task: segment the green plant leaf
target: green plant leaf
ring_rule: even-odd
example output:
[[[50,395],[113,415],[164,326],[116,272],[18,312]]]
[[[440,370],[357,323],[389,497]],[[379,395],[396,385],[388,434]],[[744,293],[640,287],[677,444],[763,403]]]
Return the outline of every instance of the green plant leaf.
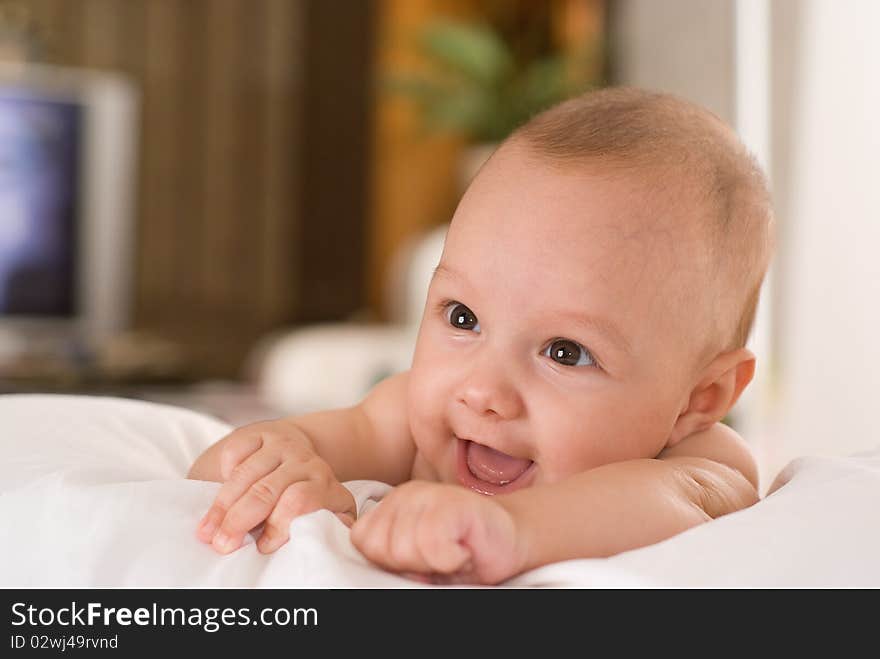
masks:
[[[589,64],[594,55],[592,46],[570,60],[561,54],[548,56],[517,67],[512,51],[499,35],[488,26],[444,20],[431,22],[421,33],[420,46],[430,68],[419,74],[393,77],[387,80],[384,86],[387,91],[408,96],[417,103],[426,130],[457,132],[472,142],[498,142],[538,112],[588,87],[588,81],[573,81],[570,74],[578,69],[578,64]],[[569,64],[576,65],[569,71]]]
[[[450,85],[437,80],[430,80],[413,75],[401,75],[397,76],[388,76],[381,81],[381,89],[386,92],[410,97],[421,104],[435,102],[437,98],[450,93]]]
[[[450,94],[438,99],[428,110],[427,117],[430,125],[438,129],[458,131],[473,134],[482,132],[482,127],[491,113],[494,104],[491,98],[487,97],[485,91],[478,88],[472,88],[468,90]]]
[[[548,57],[532,62],[515,82],[511,91],[511,95],[517,105],[517,114],[524,120],[559,101],[563,100],[570,92],[567,76],[566,60],[562,57]]]
[[[434,21],[427,26],[421,36],[421,44],[426,55],[436,66],[485,85],[497,85],[512,73],[514,66],[513,57],[507,46],[496,33],[487,26],[463,24],[450,21]]]

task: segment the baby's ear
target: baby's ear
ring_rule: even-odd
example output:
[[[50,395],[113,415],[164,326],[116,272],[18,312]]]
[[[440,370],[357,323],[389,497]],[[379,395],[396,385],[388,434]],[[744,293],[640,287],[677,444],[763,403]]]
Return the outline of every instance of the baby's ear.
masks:
[[[744,347],[717,356],[704,370],[697,384],[691,392],[687,404],[678,416],[666,446],[672,446],[685,437],[708,428],[725,417],[753,377],[755,369],[755,355]]]

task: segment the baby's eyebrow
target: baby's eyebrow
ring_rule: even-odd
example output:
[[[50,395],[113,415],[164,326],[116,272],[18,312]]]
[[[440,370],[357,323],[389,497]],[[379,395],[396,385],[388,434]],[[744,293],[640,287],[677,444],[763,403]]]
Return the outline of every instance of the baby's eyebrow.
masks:
[[[431,279],[431,284],[438,276],[453,280],[460,285],[470,288],[470,284],[466,277],[461,273],[451,268],[440,262],[434,269]]]
[[[624,334],[620,331],[614,323],[604,318],[569,312],[557,314],[589,330],[599,334],[609,342],[628,355],[632,355],[632,350],[631,345]]]
[[[432,281],[439,274],[445,275],[454,278],[460,278],[459,274],[451,270],[443,264],[439,263],[434,269],[432,275]]]

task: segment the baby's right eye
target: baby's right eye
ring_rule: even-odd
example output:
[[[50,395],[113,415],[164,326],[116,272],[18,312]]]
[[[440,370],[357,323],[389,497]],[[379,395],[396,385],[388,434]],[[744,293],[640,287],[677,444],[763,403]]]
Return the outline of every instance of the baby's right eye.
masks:
[[[480,328],[479,323],[474,313],[466,306],[460,303],[453,302],[448,305],[448,320],[451,326],[457,329],[467,330],[471,330],[476,332],[480,332]]]

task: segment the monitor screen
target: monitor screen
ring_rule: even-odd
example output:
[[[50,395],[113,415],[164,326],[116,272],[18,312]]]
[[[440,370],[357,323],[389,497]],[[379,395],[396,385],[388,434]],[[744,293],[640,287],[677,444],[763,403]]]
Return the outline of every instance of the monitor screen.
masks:
[[[77,103],[13,87],[0,87],[0,315],[31,317],[73,317],[77,312],[77,220],[83,119],[81,106]]]

